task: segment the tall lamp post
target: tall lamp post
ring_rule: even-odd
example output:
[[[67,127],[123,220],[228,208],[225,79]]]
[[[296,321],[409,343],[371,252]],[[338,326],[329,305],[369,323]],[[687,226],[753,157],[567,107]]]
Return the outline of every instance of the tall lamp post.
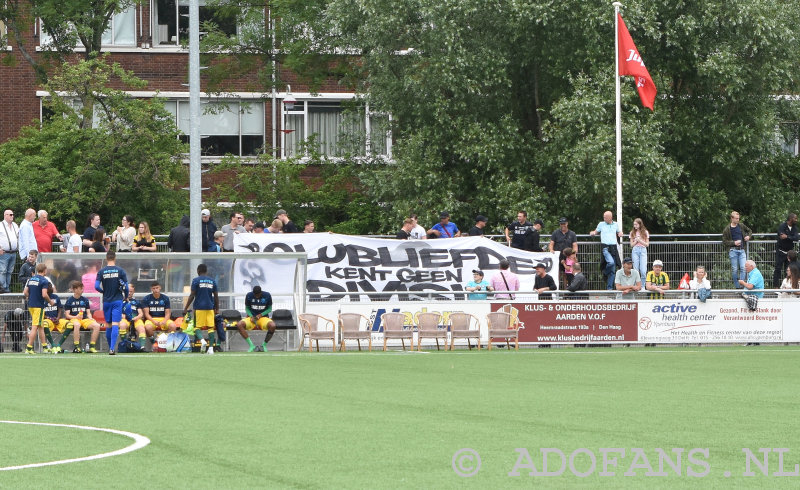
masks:
[[[190,169],[189,176],[190,184],[189,188],[190,200],[190,251],[194,253],[202,252],[202,229],[201,210],[202,206],[201,171],[201,141],[199,125],[200,121],[200,68],[199,45],[200,41],[199,28],[199,0],[190,0],[189,5],[189,87],[190,95],[189,99],[190,113]]]

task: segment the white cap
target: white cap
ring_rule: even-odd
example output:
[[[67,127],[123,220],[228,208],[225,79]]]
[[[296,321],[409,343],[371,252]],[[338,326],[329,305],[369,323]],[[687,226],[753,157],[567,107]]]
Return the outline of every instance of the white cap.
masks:
[[[663,262],[660,260],[654,260],[652,265],[655,266],[659,266],[663,267]]]
[[[204,209],[201,211],[201,215],[204,216],[208,216],[210,215],[210,211],[208,209]]]

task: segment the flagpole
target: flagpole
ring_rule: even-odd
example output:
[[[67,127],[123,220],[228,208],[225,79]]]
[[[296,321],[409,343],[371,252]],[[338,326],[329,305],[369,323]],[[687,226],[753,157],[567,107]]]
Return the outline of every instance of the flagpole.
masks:
[[[621,106],[620,83],[619,50],[619,9],[622,5],[619,1],[612,4],[615,10],[614,18],[615,36],[615,86],[616,108],[616,198],[617,203],[616,214],[618,226],[618,230],[621,234],[623,229],[622,202],[623,198],[622,193],[622,167],[621,160],[622,156],[621,135]],[[619,240],[617,240],[619,256],[622,257],[622,247]]]

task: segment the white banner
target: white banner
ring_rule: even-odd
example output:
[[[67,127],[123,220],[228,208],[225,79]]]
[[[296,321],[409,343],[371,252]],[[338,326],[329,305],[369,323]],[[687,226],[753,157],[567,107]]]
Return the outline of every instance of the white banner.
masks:
[[[800,330],[796,315],[800,313],[800,304],[785,302],[779,299],[761,299],[755,312],[749,311],[743,299],[731,300],[710,300],[704,303],[696,300],[650,301],[639,303],[638,341],[646,343],[719,343],[800,341]]]
[[[322,233],[306,234],[265,234],[236,234],[234,245],[235,252],[306,252],[308,256],[308,278],[306,287],[309,294],[321,293],[321,300],[337,300],[341,296],[329,296],[329,293],[346,293],[350,301],[379,301],[414,299],[432,299],[437,300],[466,299],[466,294],[434,294],[445,291],[463,291],[472,276],[472,269],[482,269],[488,282],[499,270],[499,262],[503,259],[510,260],[510,270],[520,277],[520,291],[533,291],[535,264],[542,263],[558,285],[558,253],[536,253],[515,249],[482,237],[472,237],[426,240],[402,240],[367,238],[355,236]],[[267,273],[268,291],[280,293],[288,284],[282,285],[279,279],[286,272],[276,267]],[[390,294],[369,298],[363,292],[418,292],[417,296]]]

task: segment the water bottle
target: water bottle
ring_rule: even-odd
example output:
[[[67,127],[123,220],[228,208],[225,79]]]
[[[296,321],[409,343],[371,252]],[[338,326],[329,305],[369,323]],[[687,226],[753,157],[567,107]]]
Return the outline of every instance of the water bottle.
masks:
[[[89,352],[90,346],[90,344],[88,343],[85,344],[85,348],[84,352]]]

